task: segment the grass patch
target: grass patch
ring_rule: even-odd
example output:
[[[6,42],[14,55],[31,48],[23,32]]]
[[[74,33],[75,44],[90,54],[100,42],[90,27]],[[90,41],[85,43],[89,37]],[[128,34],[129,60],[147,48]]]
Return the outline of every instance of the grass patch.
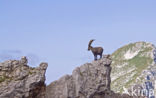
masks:
[[[83,74],[80,70],[80,76],[83,76]]]
[[[123,54],[125,51],[132,50],[132,48],[136,45],[134,44],[130,43],[132,44],[130,44],[120,48],[112,54],[112,58],[113,57],[112,59],[117,59],[123,58]]]
[[[5,81],[6,78],[4,76],[0,76],[0,83]]]
[[[34,73],[30,71],[29,70],[29,74],[32,75]]]

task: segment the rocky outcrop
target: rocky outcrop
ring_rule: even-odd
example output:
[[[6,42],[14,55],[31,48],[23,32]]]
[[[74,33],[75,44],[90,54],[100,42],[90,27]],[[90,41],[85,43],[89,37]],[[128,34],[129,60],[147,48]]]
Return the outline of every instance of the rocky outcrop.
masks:
[[[0,98],[45,98],[45,87],[46,89],[45,82],[45,74],[47,66],[47,63],[42,63],[38,66],[40,67],[33,68],[28,66],[27,63],[28,62],[26,58],[27,57],[22,57],[21,60],[9,60],[2,63],[0,63]]]
[[[110,55],[104,55],[102,59],[95,61],[94,61],[91,63],[87,63],[81,66],[76,68],[72,73],[72,75],[66,75],[61,78],[60,79],[53,82],[49,85],[47,86],[46,91],[46,98],[146,98],[142,96],[131,96],[127,94],[123,94],[115,93],[112,91],[110,87],[111,81],[110,75],[112,67],[111,69],[111,66],[112,60],[110,57]]]
[[[109,55],[105,55],[103,58],[97,61],[93,61],[92,63],[87,63],[81,66],[76,68],[72,73],[72,75],[66,75],[61,78],[58,80],[53,82],[49,85],[47,86],[46,91],[46,98],[125,98],[122,95],[113,93],[110,89],[111,77],[110,79],[111,67],[110,65],[112,61],[111,60],[109,57]],[[130,96],[126,95],[127,96],[126,98],[131,98]]]

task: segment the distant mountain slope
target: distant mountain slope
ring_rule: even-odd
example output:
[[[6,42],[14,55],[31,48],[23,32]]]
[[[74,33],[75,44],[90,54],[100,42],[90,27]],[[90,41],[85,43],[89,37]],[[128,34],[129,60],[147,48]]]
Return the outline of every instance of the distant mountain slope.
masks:
[[[155,69],[155,54],[156,49],[154,45],[150,43],[142,42],[135,42],[137,43],[132,43],[124,46],[119,49],[112,54],[112,59],[113,61],[111,67],[112,65],[111,81],[112,79],[111,89],[116,92],[124,92],[123,87],[125,88],[129,88],[134,85],[138,84],[141,85],[146,85],[145,83],[147,79],[147,76],[151,76],[151,78],[153,78],[155,77],[154,73],[152,77],[151,75],[150,75],[152,71],[151,70]],[[155,80],[151,81],[154,82],[154,81]]]

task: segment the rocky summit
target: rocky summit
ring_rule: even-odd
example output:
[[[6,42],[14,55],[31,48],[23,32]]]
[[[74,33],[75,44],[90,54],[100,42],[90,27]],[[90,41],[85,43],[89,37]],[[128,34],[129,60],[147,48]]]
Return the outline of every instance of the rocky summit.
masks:
[[[95,61],[91,63],[87,63],[81,66],[76,68],[72,73],[72,75],[66,75],[61,78],[58,80],[53,82],[48,86],[47,87],[46,93],[47,98],[91,98],[93,97],[95,93],[100,92],[107,90],[110,90],[110,85],[111,81],[110,76],[111,69],[110,64],[111,64],[111,60],[104,57],[103,59],[96,61]]]
[[[33,68],[28,66],[27,63],[28,62],[26,58],[27,57],[22,57],[21,60],[9,60],[2,63],[0,63],[0,98],[45,98],[45,91],[46,87],[45,82],[45,74],[47,66],[47,63],[42,63],[38,66],[40,67]]]
[[[46,91],[46,98],[132,98],[134,97],[124,94],[126,95],[117,94],[110,90],[111,79],[110,77],[111,69],[112,69],[110,65],[111,65],[112,59],[111,61],[110,55],[104,55],[102,59],[95,61],[94,61],[91,63],[87,63],[81,66],[76,68],[72,73],[72,75],[66,75],[61,78],[58,80],[53,82],[49,85],[47,86]],[[138,96],[137,98],[139,98]]]

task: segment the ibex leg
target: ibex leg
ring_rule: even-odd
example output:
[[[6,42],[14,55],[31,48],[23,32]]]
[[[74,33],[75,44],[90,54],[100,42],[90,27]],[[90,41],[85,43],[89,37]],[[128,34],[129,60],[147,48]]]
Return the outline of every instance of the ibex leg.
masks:
[[[94,55],[94,60],[97,60],[97,55]]]
[[[100,56],[100,60],[102,57],[102,53]]]

